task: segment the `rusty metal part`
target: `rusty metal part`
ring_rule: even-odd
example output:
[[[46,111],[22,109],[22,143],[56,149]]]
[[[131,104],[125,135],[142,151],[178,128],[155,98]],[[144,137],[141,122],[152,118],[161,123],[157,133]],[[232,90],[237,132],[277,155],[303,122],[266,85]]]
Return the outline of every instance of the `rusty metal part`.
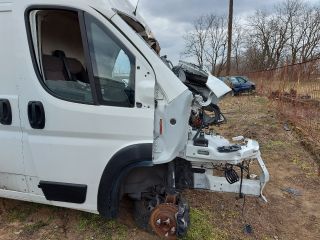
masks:
[[[176,204],[177,202],[177,194],[167,194],[166,196],[165,203],[167,203]]]
[[[177,235],[176,234],[177,230],[176,215],[178,211],[178,207],[174,204],[168,203],[164,203],[159,205],[152,211],[150,218],[150,225],[152,229],[159,237],[171,240],[173,240],[177,239]]]

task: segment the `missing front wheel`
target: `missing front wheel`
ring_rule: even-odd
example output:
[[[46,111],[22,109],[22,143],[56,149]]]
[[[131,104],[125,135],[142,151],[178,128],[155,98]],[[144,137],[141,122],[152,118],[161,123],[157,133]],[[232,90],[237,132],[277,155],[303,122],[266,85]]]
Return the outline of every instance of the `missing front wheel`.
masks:
[[[185,236],[190,225],[189,211],[189,206],[186,201],[182,198],[180,194],[166,194],[164,197],[157,194],[151,199],[150,196],[142,198],[143,199],[139,201],[135,201],[134,208],[134,217],[136,222],[139,227],[147,231],[152,232],[158,235],[159,237],[167,239],[174,239]]]

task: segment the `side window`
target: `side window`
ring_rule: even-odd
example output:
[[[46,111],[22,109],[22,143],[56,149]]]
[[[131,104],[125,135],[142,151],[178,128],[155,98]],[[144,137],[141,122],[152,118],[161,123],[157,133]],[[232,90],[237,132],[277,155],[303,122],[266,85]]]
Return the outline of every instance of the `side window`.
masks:
[[[240,83],[243,84],[247,82],[245,79],[239,77],[237,78]]]
[[[126,87],[127,86],[129,85],[131,68],[130,60],[123,50],[121,50],[117,58],[113,69],[112,76],[113,79],[118,79],[125,83]]]
[[[44,83],[49,90],[56,96],[66,100],[85,103],[93,104],[93,98],[88,76],[83,45],[82,40],[78,13],[73,11],[59,10],[33,10],[30,14],[30,22],[33,36],[32,37],[40,70]]]
[[[90,54],[94,77],[101,95],[103,104],[113,106],[130,107],[134,107],[135,101],[135,58],[118,39],[115,38],[113,34],[94,18],[87,14],[85,14],[85,18],[88,40]]]
[[[230,80],[233,84],[237,84],[240,82],[236,79],[238,78],[232,77],[231,76]]]

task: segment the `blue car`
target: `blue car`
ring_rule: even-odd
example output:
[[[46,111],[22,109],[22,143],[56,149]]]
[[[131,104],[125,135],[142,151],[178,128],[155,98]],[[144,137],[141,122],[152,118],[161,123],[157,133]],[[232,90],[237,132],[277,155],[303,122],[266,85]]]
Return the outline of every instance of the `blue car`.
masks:
[[[250,81],[245,77],[241,76],[232,76],[230,77],[226,77],[224,78],[224,82],[228,85],[229,85],[232,90],[232,95],[238,95],[241,93],[246,92],[251,93],[255,91],[256,87],[255,83],[254,83]]]

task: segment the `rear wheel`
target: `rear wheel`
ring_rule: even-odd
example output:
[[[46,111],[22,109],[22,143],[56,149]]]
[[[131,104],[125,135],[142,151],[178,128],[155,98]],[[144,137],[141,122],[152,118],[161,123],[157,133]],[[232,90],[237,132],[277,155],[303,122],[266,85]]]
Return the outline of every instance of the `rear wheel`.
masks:
[[[250,95],[251,94],[255,93],[255,88],[256,87],[252,86],[249,91]]]

